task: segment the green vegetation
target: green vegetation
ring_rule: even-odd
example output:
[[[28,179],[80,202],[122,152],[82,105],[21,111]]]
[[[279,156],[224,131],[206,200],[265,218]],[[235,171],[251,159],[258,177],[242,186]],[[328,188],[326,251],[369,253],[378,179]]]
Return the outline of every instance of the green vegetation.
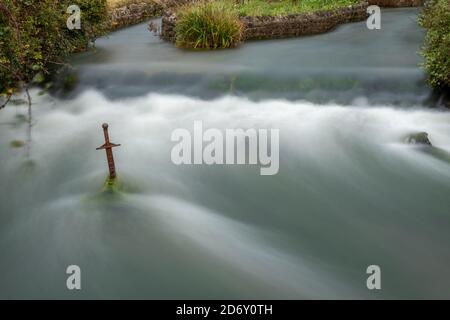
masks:
[[[116,178],[112,178],[108,177],[105,182],[103,188],[103,192],[113,193],[117,193],[121,191],[121,184],[118,179],[116,176]]]
[[[10,147],[13,148],[20,148],[25,146],[25,142],[20,140],[14,140],[10,142]]]
[[[177,38],[176,43],[178,47],[196,48],[211,49],[236,47],[240,43],[242,34],[242,25],[234,7],[227,2],[198,2],[191,5],[183,6],[177,11],[178,19],[176,27]]]
[[[243,30],[243,26],[239,18],[243,16],[278,16],[332,9],[357,4],[361,0],[272,0],[201,0],[179,7],[177,13],[178,19],[176,27],[176,32],[177,36],[176,43],[178,47],[208,49],[227,48],[236,47],[241,41]]]
[[[332,0],[334,1],[326,0],[274,0],[270,1],[266,0],[241,0],[236,6],[237,9],[240,16],[282,16],[292,14],[311,12],[322,10],[327,10],[358,4],[361,0]],[[221,0],[219,1],[229,2],[233,0]]]
[[[425,44],[422,53],[425,59],[423,66],[427,72],[430,85],[437,88],[450,88],[450,0],[430,0],[427,4],[423,13],[420,18],[420,24],[427,29]]]
[[[24,1],[10,0],[1,0],[0,5],[0,95],[10,97],[15,90],[19,89],[34,78],[36,82],[43,81],[51,69],[65,62],[65,59],[69,53],[86,49],[90,42],[107,31],[107,7],[106,0],[28,0]],[[81,30],[68,30],[66,23],[69,16],[66,12],[69,5],[78,5],[81,10]]]

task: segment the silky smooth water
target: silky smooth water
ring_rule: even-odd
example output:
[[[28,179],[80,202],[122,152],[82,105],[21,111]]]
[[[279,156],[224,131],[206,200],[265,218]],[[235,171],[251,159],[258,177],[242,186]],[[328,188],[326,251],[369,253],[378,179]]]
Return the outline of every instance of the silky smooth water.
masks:
[[[80,82],[74,92],[40,96],[33,90],[33,124],[29,160],[24,149],[12,149],[8,144],[14,139],[26,140],[27,124],[20,120],[28,108],[12,105],[0,112],[0,298],[276,298],[450,298],[450,281],[446,273],[450,260],[450,162],[445,158],[450,149],[450,112],[429,108],[427,101],[430,92],[424,83],[418,53],[424,34],[415,24],[418,9],[383,10],[382,31],[368,31],[363,23],[348,24],[328,34],[305,38],[247,43],[237,50],[199,53],[179,50],[149,34],[144,24],[122,30],[98,41],[96,51],[73,57]],[[196,119],[211,128],[280,128],[280,172],[273,176],[260,176],[258,165],[211,166],[176,166],[170,161],[171,134],[175,128],[192,129]],[[106,174],[105,154],[94,149],[103,143],[101,125],[108,121],[112,141],[123,145],[114,149],[118,173],[126,192],[116,197],[100,193]],[[426,131],[442,157],[403,142],[408,133]],[[82,271],[82,291],[66,290],[66,266],[78,264]],[[382,269],[382,291],[368,291],[366,268],[374,263]],[[308,79],[308,87],[292,85]]]

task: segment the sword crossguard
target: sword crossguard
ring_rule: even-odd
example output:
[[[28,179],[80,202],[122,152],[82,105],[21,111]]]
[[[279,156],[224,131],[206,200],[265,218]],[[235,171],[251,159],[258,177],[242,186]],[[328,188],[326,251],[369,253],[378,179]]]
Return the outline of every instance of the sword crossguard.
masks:
[[[98,150],[107,149],[120,146],[122,145],[120,144],[108,143],[110,144],[104,144],[101,146],[95,149]]]

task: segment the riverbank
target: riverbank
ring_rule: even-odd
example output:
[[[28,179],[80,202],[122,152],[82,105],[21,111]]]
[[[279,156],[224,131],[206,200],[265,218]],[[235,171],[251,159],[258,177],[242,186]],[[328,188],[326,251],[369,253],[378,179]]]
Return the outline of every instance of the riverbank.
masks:
[[[320,11],[312,14],[293,14],[285,16],[244,16],[240,18],[244,27],[243,40],[271,39],[293,37],[317,34],[327,32],[342,24],[353,22],[361,21],[367,18],[367,7],[370,5],[377,5],[384,8],[417,7],[423,6],[424,0],[369,0],[364,1],[357,5],[343,8],[339,10]],[[161,38],[170,42],[175,42],[177,37],[175,29],[177,20],[177,16],[174,13],[174,8],[178,5],[189,2],[189,0],[172,2],[171,1],[155,0],[138,1],[134,0],[110,0],[116,4],[110,4],[111,8],[110,12],[113,28],[123,27],[135,24],[154,16],[162,15],[162,21],[160,31]],[[442,102],[446,107],[450,107],[448,89],[438,90],[435,92],[439,97],[437,100]]]
[[[339,25],[352,22],[362,21],[368,18],[367,9],[369,5],[378,5],[384,7],[407,7],[422,6],[423,0],[364,0],[356,4],[339,7],[327,10],[317,10],[312,12],[298,13],[293,12],[289,14],[275,15],[271,15],[269,9],[265,9],[262,14],[241,16],[240,20],[243,26],[243,31],[242,40],[251,40],[270,39],[294,37],[312,35],[327,32],[334,29]],[[170,42],[176,42],[177,38],[176,28],[178,17],[177,10],[164,10],[161,27],[161,38]]]
[[[137,24],[151,18],[160,17],[162,16],[164,11],[169,10],[175,7],[191,1],[192,0],[107,0],[109,16],[111,28],[113,30]]]
[[[328,10],[321,10],[314,12],[310,12],[277,16],[266,15],[262,16],[241,16],[240,20],[243,26],[242,36],[242,40],[254,40],[284,38],[317,34],[329,31],[341,24],[351,22],[361,21],[367,18],[367,11],[368,3],[363,0],[361,3]],[[176,42],[177,36],[177,32],[176,28],[178,19],[176,11],[166,10],[162,19],[161,32],[161,38],[171,42]]]
[[[167,15],[167,11],[189,2],[192,0],[180,0],[176,1],[172,0],[107,0],[112,29],[115,29],[132,25],[139,23],[147,19]],[[422,6],[425,0],[368,0],[368,5],[378,5],[381,7],[411,7]]]
[[[108,0],[108,9],[111,27],[113,30],[142,22],[150,18],[162,15],[163,11],[163,5],[157,0],[112,0]]]
[[[418,66],[422,61],[418,53],[423,42],[424,30],[416,24],[419,8],[384,9],[383,27],[390,32],[375,32],[366,28],[364,21],[343,25],[335,31],[310,37],[246,42],[237,50],[201,51],[181,50],[149,32],[145,23],[111,33],[107,39],[98,39],[96,51],[74,56],[71,63],[78,66],[81,82],[69,96],[75,97],[83,91],[92,88],[102,89],[109,98],[114,99],[134,93],[140,95],[149,91],[170,94],[180,94],[206,99],[213,99],[228,94],[247,97],[253,100],[275,98],[291,100],[305,100],[317,103],[327,103],[332,101],[346,105],[358,100],[367,101],[372,105],[384,104],[406,107],[414,105],[434,105],[426,102],[431,90],[425,85],[425,74]],[[103,61],[94,66],[90,61]],[[160,20],[156,18],[153,23],[158,24]],[[130,57],[134,63],[130,65]],[[108,85],[104,87],[106,78]]]
[[[4,107],[9,101],[14,92],[27,89],[31,84],[43,84],[47,75],[52,73],[66,63],[68,56],[73,53],[86,50],[96,39],[109,31],[108,14],[106,0],[77,0],[71,1],[67,0],[61,1],[52,0],[32,1],[18,1],[6,0],[0,2],[0,110]],[[82,23],[80,12],[82,12]]]

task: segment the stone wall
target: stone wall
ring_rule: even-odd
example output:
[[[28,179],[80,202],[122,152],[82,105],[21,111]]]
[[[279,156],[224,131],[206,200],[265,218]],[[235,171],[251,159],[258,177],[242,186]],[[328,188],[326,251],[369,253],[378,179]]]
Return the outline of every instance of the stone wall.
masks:
[[[166,41],[175,42],[176,38],[175,26],[176,24],[176,16],[174,12],[177,7],[188,4],[194,0],[176,0],[174,4],[166,5],[163,11],[161,26],[160,37]],[[170,1],[174,2],[173,0]]]
[[[341,24],[365,20],[368,17],[367,10],[368,5],[378,5],[382,7],[404,7],[419,6],[423,5],[424,0],[363,0],[360,4],[333,10],[327,10],[310,13],[296,14],[279,17],[263,16],[265,17],[246,17],[240,18],[244,25],[244,40],[259,39],[269,39],[293,37],[317,34],[329,31]],[[161,28],[161,38],[168,41],[175,42],[176,38],[175,26],[176,24],[176,16],[172,11],[168,10],[163,13]]]
[[[412,7],[421,6],[424,4],[424,0],[368,0],[370,6],[371,5],[377,5],[381,7]]]
[[[368,2],[362,2],[361,4],[332,10],[319,11],[312,13],[307,13],[276,17],[265,16],[263,17],[244,17],[241,19],[244,25],[244,40],[284,38],[317,34],[329,31],[341,24],[365,20],[368,16],[367,12]]]
[[[159,16],[161,15],[163,10],[162,6],[158,3],[151,1],[137,1],[134,3],[128,4],[123,6],[111,9],[109,14],[112,28],[114,29],[139,23],[144,21],[149,18]]]
[[[170,42],[175,42],[176,38],[176,33],[175,29],[176,23],[176,15],[170,10],[166,10],[163,14],[161,24],[161,28],[160,35],[161,39],[163,39]]]
[[[263,16],[265,17],[242,17],[241,20],[244,26],[244,31],[243,40],[284,38],[322,33],[330,30],[341,24],[349,22],[362,21],[368,17],[366,10],[369,3],[365,1],[358,5],[346,7],[334,10],[328,10],[312,13],[296,14],[279,17]],[[161,38],[168,41],[175,42],[176,38],[175,26],[176,24],[176,15],[169,10],[164,12],[162,19],[161,30]]]

